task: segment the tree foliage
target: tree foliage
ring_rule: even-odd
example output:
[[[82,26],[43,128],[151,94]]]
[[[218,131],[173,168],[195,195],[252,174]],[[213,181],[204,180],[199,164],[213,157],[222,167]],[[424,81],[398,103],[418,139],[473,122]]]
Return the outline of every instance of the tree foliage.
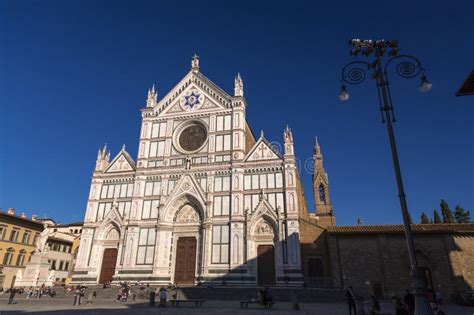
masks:
[[[434,223],[437,224],[442,223],[441,217],[440,216],[437,210],[434,210]]]
[[[421,219],[421,224],[428,224],[430,223],[430,219],[428,217],[425,213],[426,212],[422,212]]]
[[[470,218],[470,211],[467,211],[463,209],[460,205],[458,205],[455,207],[455,211],[454,216],[458,224],[459,223],[470,223],[471,219]]]
[[[449,207],[448,203],[443,199],[441,199],[440,205],[442,217],[443,217],[443,223],[456,223],[452,210]]]

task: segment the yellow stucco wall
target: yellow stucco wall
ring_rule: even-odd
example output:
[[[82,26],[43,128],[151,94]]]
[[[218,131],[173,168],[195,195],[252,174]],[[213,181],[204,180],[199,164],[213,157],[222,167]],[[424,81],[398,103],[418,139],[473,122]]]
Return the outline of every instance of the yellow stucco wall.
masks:
[[[36,248],[35,243],[36,242],[35,235],[39,235],[43,229],[42,223],[32,221],[15,215],[11,215],[4,213],[0,213],[0,265],[2,268],[3,282],[0,275],[0,287],[8,288],[12,286],[14,280],[19,270],[23,273],[26,265]],[[12,239],[12,231],[17,231],[17,236]],[[25,233],[29,233],[29,237],[28,240],[24,240]],[[24,255],[23,260],[19,259],[20,254]],[[7,254],[11,252],[11,256]]]

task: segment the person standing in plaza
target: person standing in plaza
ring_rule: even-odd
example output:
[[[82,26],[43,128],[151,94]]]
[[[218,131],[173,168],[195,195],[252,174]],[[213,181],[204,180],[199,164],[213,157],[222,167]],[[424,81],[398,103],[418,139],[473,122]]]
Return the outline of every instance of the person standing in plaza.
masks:
[[[17,290],[13,287],[10,288],[9,299],[8,304],[12,304],[14,300],[15,295],[17,292]]]
[[[354,292],[352,286],[350,286],[346,289],[345,293],[349,309],[349,315],[352,315],[352,310],[354,311],[354,315],[356,315],[355,298]]]
[[[161,287],[159,291],[160,305],[160,307],[166,307],[167,293],[167,291],[165,287]]]

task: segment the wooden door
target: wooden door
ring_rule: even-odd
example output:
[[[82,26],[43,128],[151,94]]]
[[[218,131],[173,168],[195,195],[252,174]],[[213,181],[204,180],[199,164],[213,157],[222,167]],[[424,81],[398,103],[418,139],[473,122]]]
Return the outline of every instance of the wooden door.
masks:
[[[99,283],[102,284],[109,281],[112,281],[115,270],[118,250],[114,248],[109,248],[104,250],[103,258],[102,262],[101,271],[99,279]]]
[[[180,237],[177,242],[175,269],[174,284],[194,284],[195,279],[196,259],[196,251],[197,243],[196,238],[192,237]]]
[[[258,280],[258,285],[275,285],[275,260],[274,247],[271,245],[259,245],[257,249],[257,254],[258,254],[257,258]]]

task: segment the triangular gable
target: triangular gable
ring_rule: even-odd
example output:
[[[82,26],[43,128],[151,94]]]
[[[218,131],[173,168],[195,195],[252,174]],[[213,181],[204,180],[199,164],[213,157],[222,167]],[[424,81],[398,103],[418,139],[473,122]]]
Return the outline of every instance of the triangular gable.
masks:
[[[249,152],[244,159],[244,161],[256,161],[267,160],[280,159],[282,158],[279,152],[276,151],[273,147],[264,137],[262,132],[262,135]]]
[[[109,165],[104,172],[106,173],[119,172],[135,171],[136,168],[135,163],[132,158],[129,154],[125,149],[126,148],[122,148],[122,149],[112,161]]]
[[[99,230],[102,237],[104,237],[104,233],[108,232],[108,227],[112,224],[114,225],[120,230],[123,225],[123,219],[119,212],[118,211],[118,205],[116,199],[115,199],[111,208],[105,216],[100,226]]]
[[[173,206],[173,203],[181,197],[186,195],[190,195],[194,197],[200,203],[205,210],[206,198],[205,194],[200,185],[196,180],[193,175],[187,174],[182,176],[178,181],[169,195],[166,199],[165,206],[165,219],[171,220],[170,213],[171,215],[173,209],[168,209]]]
[[[198,110],[213,109],[226,109],[231,107],[231,96],[202,74],[199,72],[190,71],[173,89],[160,100],[153,110],[159,112],[159,115],[174,114],[182,112],[187,113],[193,112]]]
[[[249,221],[252,222],[258,218],[262,216],[266,216],[272,219],[275,223],[278,221],[278,217],[276,211],[271,205],[266,198],[263,192],[262,191],[260,198],[260,200],[257,206],[254,211],[250,214],[249,215]]]
[[[173,114],[182,113],[187,114],[199,111],[210,110],[221,110],[226,108],[219,104],[206,92],[194,84],[191,84],[178,95],[171,105],[158,115],[163,116]]]

